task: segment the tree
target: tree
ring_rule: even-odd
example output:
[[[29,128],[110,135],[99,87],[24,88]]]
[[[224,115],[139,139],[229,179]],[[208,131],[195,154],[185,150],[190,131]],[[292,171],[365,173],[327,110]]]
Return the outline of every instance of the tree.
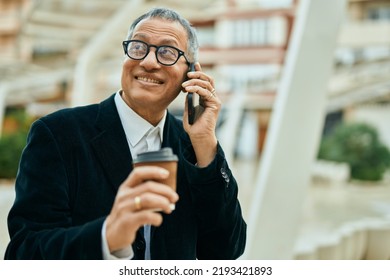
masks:
[[[377,181],[382,179],[385,172],[390,166],[390,153],[387,147],[382,144],[379,138],[377,130],[373,127],[367,124],[361,123],[343,123],[334,129],[333,133],[327,136],[322,139],[319,151],[318,158],[332,161],[349,163],[351,171],[351,178],[355,179],[373,181]]]

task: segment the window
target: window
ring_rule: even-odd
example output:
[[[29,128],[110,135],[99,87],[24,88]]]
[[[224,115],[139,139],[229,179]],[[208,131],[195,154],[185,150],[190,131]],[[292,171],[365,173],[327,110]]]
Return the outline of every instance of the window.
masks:
[[[377,7],[373,8],[370,8],[367,15],[368,19],[376,21],[382,21],[382,20],[386,21],[390,21],[390,7]]]

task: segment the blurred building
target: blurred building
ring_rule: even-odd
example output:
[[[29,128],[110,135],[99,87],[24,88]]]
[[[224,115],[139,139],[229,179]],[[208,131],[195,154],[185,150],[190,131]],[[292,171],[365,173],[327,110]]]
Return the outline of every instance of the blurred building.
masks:
[[[136,16],[154,6],[164,5],[176,9],[191,21],[198,30],[201,45],[200,62],[216,78],[218,93],[227,101],[233,94],[246,94],[243,103],[242,130],[252,131],[251,136],[256,138],[256,147],[252,147],[252,151],[261,152],[286,53],[290,35],[294,22],[297,0],[193,1],[148,1],[104,0],[100,1],[52,0],[0,0],[0,50],[1,54],[0,71],[0,122],[7,107],[24,106],[34,115],[43,115],[59,108],[98,101],[114,92],[118,89],[123,56],[121,46],[129,25]],[[342,119],[363,119],[373,122],[381,131],[386,143],[390,146],[390,132],[385,131],[383,120],[389,119],[390,43],[390,2],[385,0],[349,0],[348,9],[344,25],[340,33],[340,44],[335,56],[335,73],[329,84],[329,98],[328,115],[324,131],[328,133]],[[171,108],[179,111],[183,107],[180,98]],[[130,2],[134,2],[136,8],[132,7]]]
[[[388,124],[390,117],[390,1],[382,0],[349,0],[347,17],[340,33],[339,46],[335,55],[336,61],[334,74],[329,84],[329,94],[328,115],[324,131],[326,133],[332,130],[333,126],[341,119],[348,121],[356,121],[369,123],[377,128],[382,141],[390,148],[390,130]]]
[[[203,68],[215,78],[217,91],[228,108],[235,107],[228,112],[222,111],[222,122],[233,115],[233,122],[229,122],[228,129],[232,148],[224,144],[226,153],[230,148],[241,158],[256,158],[262,151],[275,98],[289,44],[290,35],[294,25],[299,0],[169,0],[165,1],[147,0],[142,1],[132,0],[0,0],[0,125],[7,110],[14,108],[26,108],[31,115],[40,116],[61,108],[99,101],[115,92],[120,87],[120,75],[123,53],[121,42],[126,36],[128,27],[134,18],[154,6],[167,6],[175,9],[191,21],[197,29],[201,46],[199,58]],[[344,121],[365,121],[378,128],[383,141],[390,147],[390,131],[388,123],[390,118],[390,0],[348,0],[347,12],[340,32],[338,46],[334,56],[335,63],[333,74],[329,81],[327,115],[324,125],[324,134],[330,133],[337,123]],[[251,188],[254,183],[249,170],[255,169],[253,161],[250,161],[242,175]],[[180,114],[184,106],[181,95],[170,109]],[[325,197],[333,209],[335,203],[343,204],[338,195]],[[364,194],[364,199],[358,201],[359,205],[370,204],[365,199],[368,194]],[[329,176],[335,178],[338,170],[332,169]],[[374,194],[371,198],[386,197],[382,193]],[[248,189],[248,197],[253,196],[252,189]],[[307,73],[308,80],[316,73]],[[306,106],[305,100],[301,100],[302,107]],[[310,210],[310,219],[315,213]],[[296,132],[301,133],[297,124]],[[325,200],[319,200],[322,206]],[[340,177],[345,179],[344,172]]]
[[[241,120],[242,124],[241,134],[244,134],[243,139],[256,139],[256,143],[251,142],[244,145],[237,145],[237,147],[245,147],[246,151],[236,151],[243,156],[254,155],[262,150],[268,126],[269,119],[274,100],[278,82],[281,72],[294,20],[296,5],[296,1],[228,1],[227,8],[209,19],[200,18],[193,20],[193,24],[197,27],[201,44],[200,61],[210,67],[215,76],[219,93],[227,99],[234,94],[246,94],[241,107],[244,111]]]

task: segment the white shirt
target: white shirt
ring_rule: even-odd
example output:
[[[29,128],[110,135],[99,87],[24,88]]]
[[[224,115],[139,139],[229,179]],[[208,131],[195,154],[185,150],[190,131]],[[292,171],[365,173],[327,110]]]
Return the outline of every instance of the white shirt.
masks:
[[[153,126],[130,108],[124,101],[121,96],[121,91],[118,91],[115,96],[115,102],[118,112],[127,140],[133,159],[141,152],[160,150],[163,137],[163,133],[166,116],[166,110],[162,119],[157,126]],[[130,259],[133,257],[134,253],[131,246],[116,252],[114,256],[110,254],[106,237],[106,222],[104,222],[102,230],[102,239],[103,259]],[[144,229],[145,230],[144,234],[146,245],[145,258],[150,260],[150,226],[145,226]]]

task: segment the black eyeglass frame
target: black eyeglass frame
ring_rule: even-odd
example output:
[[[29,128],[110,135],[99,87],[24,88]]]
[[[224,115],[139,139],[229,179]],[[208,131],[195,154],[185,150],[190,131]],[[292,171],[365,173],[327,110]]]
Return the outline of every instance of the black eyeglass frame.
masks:
[[[187,64],[190,65],[190,63],[186,56],[185,57],[185,52],[173,46],[168,45],[164,45],[156,46],[158,45],[149,44],[141,40],[126,40],[122,42],[122,44],[123,48],[126,55],[130,58],[134,60],[142,60],[149,54],[151,46],[152,47],[156,48],[155,54],[156,58],[156,60],[162,65],[167,66],[171,66],[177,63],[177,62],[180,58],[182,55],[185,59]],[[162,47],[167,47],[175,49],[178,53],[179,54],[177,58],[173,63],[169,64],[163,63],[159,60],[158,56],[158,52],[160,48],[164,48]],[[147,50],[145,54],[142,58],[135,58],[131,57],[128,53],[128,45],[132,42],[137,42],[145,44],[147,48]]]

